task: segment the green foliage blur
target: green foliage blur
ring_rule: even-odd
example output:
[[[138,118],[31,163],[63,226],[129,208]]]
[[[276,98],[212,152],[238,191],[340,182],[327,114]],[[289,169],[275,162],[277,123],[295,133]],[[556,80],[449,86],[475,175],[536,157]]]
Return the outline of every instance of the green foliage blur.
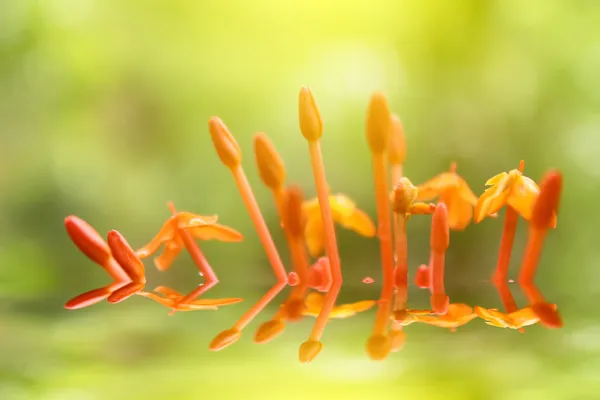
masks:
[[[587,0],[507,1],[281,0],[0,0],[0,400],[269,399],[593,399],[599,391],[600,351],[598,242],[600,178],[600,3]],[[299,365],[296,352],[312,327],[312,318],[289,326],[284,335],[269,345],[253,345],[254,329],[276,311],[276,303],[262,313],[235,345],[215,354],[206,349],[211,338],[228,327],[275,282],[229,171],[218,160],[208,134],[207,120],[217,114],[227,123],[243,150],[244,166],[284,260],[289,259],[270,193],[260,184],[252,152],[253,133],[266,131],[285,160],[289,182],[298,182],[309,196],[315,196],[306,143],[298,130],[297,91],[306,84],[311,86],[324,119],[323,150],[331,191],[346,193],[375,218],[371,165],[364,135],[365,108],[372,91],[383,90],[403,122],[409,150],[404,173],[417,184],[448,168],[452,160],[478,195],[489,177],[515,167],[525,158],[527,175],[538,181],[546,169],[559,168],[566,178],[557,229],[549,234],[537,281],[548,300],[558,304],[566,325],[560,332],[533,326],[525,334],[488,327],[479,319],[453,333],[435,327],[411,325],[405,348],[384,362],[371,362],[363,350],[375,313],[330,323],[323,338],[325,349],[311,365]],[[169,215],[166,204],[170,199],[181,209],[219,216],[221,221],[246,235],[242,244],[204,243],[202,247],[221,280],[209,297],[245,297],[245,302],[211,311],[167,315],[168,309],[138,296],[118,305],[100,304],[74,312],[62,309],[66,299],[109,282],[104,272],[80,254],[64,233],[63,218],[74,213],[103,233],[118,228],[135,248],[146,244]],[[500,299],[487,280],[495,265],[504,214],[453,235],[447,262],[448,290],[453,301],[501,308]],[[377,242],[338,229],[345,281],[340,300],[344,302],[377,298],[381,280]],[[189,292],[201,281],[186,254],[168,272],[160,273],[146,262],[149,289],[160,284]],[[429,219],[415,217],[408,226],[411,270],[427,260]],[[512,277],[516,273],[526,238],[526,225],[521,221],[514,251]],[[414,290],[408,302],[414,307],[427,307],[428,294]],[[374,276],[376,285],[361,284],[363,276]],[[527,302],[514,286],[517,303],[524,307]]]

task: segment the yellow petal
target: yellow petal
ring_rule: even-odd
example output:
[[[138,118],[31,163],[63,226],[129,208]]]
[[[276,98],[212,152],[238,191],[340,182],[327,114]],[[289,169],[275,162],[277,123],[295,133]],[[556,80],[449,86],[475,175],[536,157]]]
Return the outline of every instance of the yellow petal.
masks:
[[[307,220],[304,233],[305,241],[311,256],[317,257],[323,253],[324,247],[324,230],[320,214],[317,216],[311,217]]]
[[[534,181],[529,178],[524,176],[520,176],[515,183],[508,199],[508,204],[513,208],[526,220],[530,220],[532,215],[533,207],[539,194],[539,187]]]
[[[452,190],[443,194],[440,200],[445,203],[448,209],[448,223],[450,228],[454,230],[464,230],[469,224],[473,215],[473,206],[458,195],[457,190]]]
[[[324,303],[325,297],[323,294],[316,292],[311,292],[306,296],[305,303],[306,311],[313,313],[319,313]]]
[[[459,183],[458,191],[459,195],[461,198],[472,206],[476,205],[478,199],[476,195],[473,193],[465,179],[461,177],[457,175],[457,176]]]
[[[374,224],[369,215],[362,211],[363,210],[356,209],[352,215],[339,222],[344,227],[350,229],[354,231],[360,235],[367,237],[374,237],[376,233],[376,229]]]
[[[460,318],[465,316],[470,315],[473,313],[473,308],[470,306],[466,304],[460,303],[452,303],[454,304],[449,304],[447,314],[445,315],[449,315],[455,318]]]
[[[498,174],[491,178],[486,181],[485,186],[493,186],[499,184],[508,174],[505,172],[501,172],[503,173]]]
[[[352,200],[346,196],[342,194],[338,194],[334,196],[329,196],[329,202],[330,206],[333,216],[338,222],[352,216],[356,208],[356,204]]]
[[[216,299],[200,299],[193,301],[189,303],[183,303],[188,304],[194,306],[211,307],[228,305],[232,304],[236,304],[244,300],[241,298],[220,298]]]
[[[227,242],[238,242],[244,239],[243,238],[242,234],[235,230],[229,227],[223,225],[217,224],[203,226],[197,227],[193,227],[186,230],[191,234],[191,235],[200,240],[217,240]]]

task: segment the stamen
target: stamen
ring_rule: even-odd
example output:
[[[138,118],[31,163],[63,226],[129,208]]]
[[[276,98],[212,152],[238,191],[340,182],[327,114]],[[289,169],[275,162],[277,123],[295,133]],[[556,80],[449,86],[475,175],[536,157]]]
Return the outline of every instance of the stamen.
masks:
[[[320,340],[338,296],[342,283],[342,275],[333,220],[328,197],[328,187],[319,140],[323,130],[322,120],[312,94],[308,87],[303,87],[299,94],[299,121],[301,132],[308,142],[314,179],[322,218],[325,237],[325,248],[332,272],[332,286],[328,292],[323,306],[310,333],[310,339],[301,345],[299,352],[299,357],[302,362],[309,362],[319,353],[323,346]]]
[[[394,292],[394,268],[390,206],[388,194],[386,163],[386,156],[391,134],[392,122],[387,100],[384,95],[377,93],[371,97],[367,114],[366,131],[367,139],[372,156],[376,203],[379,229],[378,230],[383,277],[383,286],[371,338],[367,341],[367,352],[373,360],[385,359],[391,350],[391,341],[387,333],[392,299]]]
[[[444,285],[445,253],[449,245],[449,237],[448,214],[447,209],[444,203],[439,203],[434,214],[432,220],[431,241],[431,261],[430,270],[431,296],[430,300],[432,309],[438,314],[446,314],[449,303],[449,298],[445,292]]]
[[[525,284],[533,282],[541,254],[545,237],[549,228],[553,225],[554,215],[558,214],[558,209],[562,185],[562,176],[560,172],[556,171],[550,171],[545,176],[540,187],[540,192],[534,206],[530,223],[529,235],[519,277],[519,282]]]

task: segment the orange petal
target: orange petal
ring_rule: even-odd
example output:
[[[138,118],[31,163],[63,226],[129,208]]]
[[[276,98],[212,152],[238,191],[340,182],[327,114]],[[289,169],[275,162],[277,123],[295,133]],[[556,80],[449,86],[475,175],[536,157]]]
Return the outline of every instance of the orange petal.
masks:
[[[305,241],[311,256],[316,257],[323,253],[324,247],[324,230],[321,218],[320,216],[312,216],[307,219],[304,233]]]
[[[174,240],[166,243],[163,252],[159,256],[154,259],[154,263],[156,267],[160,271],[165,271],[169,269],[174,261],[182,251],[184,247],[183,243],[179,240]]]
[[[178,229],[186,229],[194,227],[198,227],[207,226],[215,224],[218,220],[218,215],[213,215],[205,216],[192,213],[188,212],[179,212],[175,215],[176,225]]]
[[[176,216],[172,216],[165,222],[158,233],[147,245],[140,249],[136,253],[140,258],[144,258],[149,256],[157,251],[163,243],[174,240],[177,236],[176,223]]]
[[[201,227],[197,227],[186,229],[193,236],[200,240],[217,240],[225,242],[238,242],[243,240],[243,235],[237,231],[229,227],[219,224],[210,225]]]
[[[458,196],[458,194],[454,189],[442,196],[440,200],[447,205],[448,211],[448,225],[453,230],[464,230],[469,224],[473,216],[473,206],[462,198]]]
[[[154,289],[154,292],[158,293],[164,296],[169,299],[175,300],[179,300],[185,296],[181,293],[169,287],[163,286],[159,286]]]
[[[417,185],[418,193],[416,201],[426,201],[431,200],[439,196],[448,189],[457,188],[460,184],[459,178],[455,173],[449,172],[444,172],[427,181],[421,185]]]

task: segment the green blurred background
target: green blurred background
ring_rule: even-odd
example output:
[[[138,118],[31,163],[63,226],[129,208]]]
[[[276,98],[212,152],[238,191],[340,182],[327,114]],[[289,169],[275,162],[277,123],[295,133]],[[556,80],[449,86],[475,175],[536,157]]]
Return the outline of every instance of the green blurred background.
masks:
[[[391,1],[88,0],[0,0],[0,388],[1,400],[180,399],[591,399],[599,397],[600,345],[597,229],[600,219],[595,209],[600,189],[600,3],[593,1]],[[310,366],[297,363],[298,346],[308,335],[313,319],[289,326],[284,335],[269,345],[252,344],[254,329],[274,312],[275,305],[259,316],[236,345],[214,354],[206,349],[211,338],[230,325],[275,282],[228,170],[219,163],[207,131],[207,119],[219,114],[237,138],[245,156],[244,166],[285,261],[288,257],[269,192],[260,184],[251,151],[254,132],[267,131],[286,162],[289,177],[314,196],[307,149],[297,123],[297,92],[305,84],[310,85],[323,115],[325,130],[322,142],[328,177],[333,191],[346,193],[371,215],[375,216],[370,161],[363,132],[366,103],[372,91],[383,90],[405,125],[409,151],[404,172],[417,184],[448,168],[452,160],[478,195],[486,179],[526,159],[526,174],[537,181],[548,167],[560,167],[566,178],[558,228],[549,235],[537,282],[549,301],[558,303],[566,326],[558,332],[534,326],[524,334],[492,328],[477,319],[454,334],[434,327],[411,325],[405,348],[384,362],[371,362],[363,350],[375,313],[330,323],[324,335],[325,350]],[[113,307],[105,302],[72,313],[61,308],[67,299],[108,282],[107,276],[74,248],[62,227],[65,215],[77,214],[103,233],[118,228],[136,248],[146,243],[168,216],[166,201],[173,200],[179,208],[205,214],[219,214],[221,222],[244,232],[246,241],[238,244],[206,243],[202,247],[222,281],[210,297],[241,296],[247,301],[218,310],[167,316],[167,309],[139,296]],[[454,301],[501,308],[498,295],[486,281],[495,264],[502,221],[487,221],[453,236],[448,259],[448,290]],[[380,281],[378,243],[338,230],[345,280],[341,302],[377,298]],[[187,254],[168,272],[160,274],[147,262],[149,289],[161,283],[188,292],[200,281]],[[409,227],[411,269],[427,260],[429,219],[414,218]],[[518,268],[527,230],[520,224],[512,267]],[[412,307],[426,307],[428,294],[414,291],[409,301]],[[521,307],[528,304],[516,286],[513,293]],[[361,278],[372,275],[378,284],[363,285]]]

